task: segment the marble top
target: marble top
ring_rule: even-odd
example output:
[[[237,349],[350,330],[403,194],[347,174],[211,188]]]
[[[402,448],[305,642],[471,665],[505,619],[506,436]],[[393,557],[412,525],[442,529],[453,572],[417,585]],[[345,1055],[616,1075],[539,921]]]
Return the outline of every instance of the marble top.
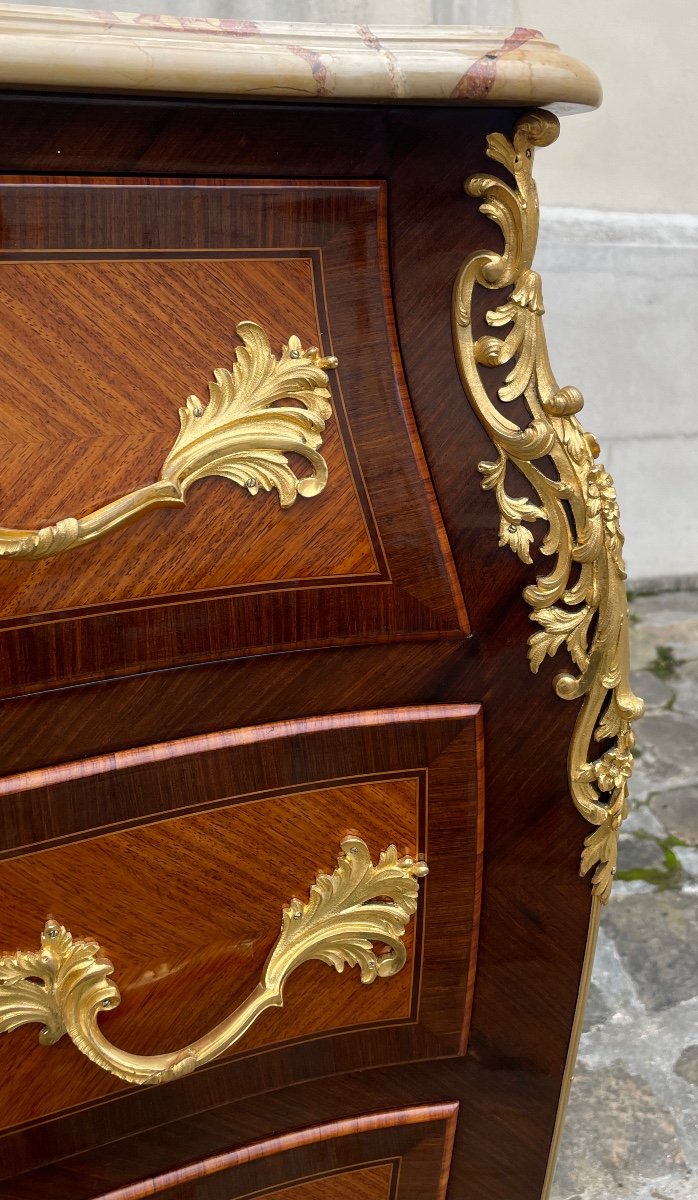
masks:
[[[509,29],[448,26],[402,27],[302,24],[157,16],[0,4],[0,87],[217,96],[287,100],[432,103],[472,106],[548,106],[560,111],[591,108],[600,104],[601,88],[594,72],[568,56],[536,30],[520,27]]]

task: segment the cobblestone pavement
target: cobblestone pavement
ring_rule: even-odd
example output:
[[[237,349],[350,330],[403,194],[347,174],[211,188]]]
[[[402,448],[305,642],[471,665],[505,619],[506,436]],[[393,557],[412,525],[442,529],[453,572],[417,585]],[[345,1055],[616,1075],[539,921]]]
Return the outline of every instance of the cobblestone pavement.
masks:
[[[631,812],[621,839],[619,869],[612,899],[603,917],[588,1006],[551,1200],[698,1200],[698,591],[631,597],[633,687],[646,700],[647,714],[637,729],[638,754],[631,789]]]

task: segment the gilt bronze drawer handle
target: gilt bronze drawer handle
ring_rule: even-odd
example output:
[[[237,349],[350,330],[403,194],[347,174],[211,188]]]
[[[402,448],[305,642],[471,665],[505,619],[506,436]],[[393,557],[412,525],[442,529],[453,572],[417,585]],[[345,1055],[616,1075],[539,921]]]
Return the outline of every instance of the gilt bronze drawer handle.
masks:
[[[316,347],[303,350],[299,339],[292,335],[277,359],[272,352],[268,338],[259,325],[246,320],[235,327],[243,345],[236,348],[234,369],[215,368],[208,405],[192,394],[179,411],[181,430],[163,465],[159,479],[79,518],[69,517],[37,530],[0,529],[0,556],[27,559],[47,558],[99,539],[151,509],[164,506],[183,506],[189,486],[209,476],[222,476],[247,489],[253,495],[276,487],[282,509],[292,506],[298,496],[311,497],[320,494],[327,483],[327,464],[319,452],[325,423],[332,414],[326,370],[337,367],[336,357],[322,357]],[[312,466],[311,474],[298,478],[287,460],[287,454],[298,454]],[[303,406],[276,406],[278,401],[293,399]]]
[[[41,935],[41,949],[0,957],[0,1032],[8,1032],[24,1024],[37,1022],[44,1025],[38,1037],[42,1045],[52,1045],[66,1032],[78,1049],[99,1066],[131,1084],[159,1084],[182,1076],[228,1051],[267,1008],[283,1006],[283,989],[288,976],[302,964],[315,958],[342,972],[345,965],[360,967],[363,984],[398,973],[407,961],[402,938],[418,901],[418,878],[427,874],[426,863],[407,857],[399,859],[394,844],[382,852],[374,866],[366,842],[352,835],[341,843],[342,852],[333,875],[319,874],[310,889],[308,903],[294,898],[282,913],[281,932],[267,960],[262,980],[243,1003],[206,1035],[177,1052],[144,1057],[118,1049],[104,1037],[98,1021],[99,1012],[116,1008],[121,998],[118,989],[109,977],[114,968],[95,941],[76,940],[65,928],[49,918]],[[374,942],[388,949],[379,955],[373,949]]]
[[[613,480],[598,459],[599,447],[594,435],[585,432],[578,417],[584,401],[576,387],[558,387],[546,350],[541,279],[532,268],[538,229],[538,198],[532,169],[535,148],[553,143],[559,132],[558,118],[546,111],[532,111],[517,121],[512,142],[499,132],[487,136],[487,155],[507,171],[514,186],[491,174],[478,174],[467,180],[466,191],[484,199],[479,210],[499,226],[505,242],[500,251],[482,249],[467,260],[457,277],[453,300],[453,329],[456,355],[464,387],[497,452],[496,460],[479,463],[483,489],[493,491],[500,512],[499,543],[530,565],[533,533],[529,526],[539,520],[548,526],[538,552],[553,558],[552,566],[523,591],[539,630],[529,638],[529,661],[533,673],[565,645],[574,667],[559,674],[554,684],[560,698],[583,701],[568,752],[568,782],[575,807],[596,828],[585,839],[580,875],[593,869],[593,893],[602,904],[608,900],[615,872],[619,829],[627,813],[628,781],[633,767],[633,722],[642,715],[643,705],[630,688],[628,614],[618,505]],[[509,291],[485,317],[490,328],[506,328],[506,335],[473,337],[473,297],[478,288]],[[508,372],[497,393],[501,407],[490,398],[483,376],[487,369],[508,366]],[[510,420],[502,406],[521,400],[528,413],[521,428],[516,406]],[[535,500],[508,492],[518,478],[535,491]],[[593,750],[593,741],[606,743],[601,752]]]

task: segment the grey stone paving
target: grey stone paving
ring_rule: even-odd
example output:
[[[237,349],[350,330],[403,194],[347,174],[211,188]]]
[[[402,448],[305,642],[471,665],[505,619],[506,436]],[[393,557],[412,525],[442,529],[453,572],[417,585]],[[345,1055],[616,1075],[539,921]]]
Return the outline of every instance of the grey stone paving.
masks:
[[[647,716],[638,727],[638,756],[631,792],[632,810],[621,839],[619,869],[612,899],[604,914],[585,1021],[551,1200],[698,1200],[698,590],[635,597],[631,601],[633,685],[647,703]]]

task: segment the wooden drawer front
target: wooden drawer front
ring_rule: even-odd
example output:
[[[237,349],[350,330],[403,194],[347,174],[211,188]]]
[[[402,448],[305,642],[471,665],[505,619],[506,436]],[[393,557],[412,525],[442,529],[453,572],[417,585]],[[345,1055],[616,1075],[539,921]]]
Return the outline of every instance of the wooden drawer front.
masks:
[[[310,1078],[395,1062],[461,1054],[465,1048],[474,975],[479,903],[482,812],[477,708],[453,705],[343,715],[228,732],[84,761],[1,781],[9,845],[0,866],[3,909],[2,952],[36,951],[47,918],[81,939],[94,939],[111,964],[122,1002],[99,1017],[99,1027],[113,1045],[142,1056],[178,1051],[209,1032],[254,992],[279,933],[280,914],[293,896],[305,901],[318,871],[333,871],[342,840],[351,834],[367,842],[373,862],[393,843],[399,855],[426,856],[430,876],[420,881],[419,904],[403,935],[407,964],[396,974],[364,985],[357,968],[335,973],[328,961],[304,961],[285,983],[283,1007],[264,1011],[226,1055],[157,1091],[161,1119],[175,1119],[208,1104]],[[109,1136],[141,1127],[151,1089],[136,1089],[91,1061],[64,1036],[52,1047],[38,1045],[36,1024],[27,1024],[0,1038],[1,1122],[7,1137],[30,1147],[37,1133],[26,1125],[81,1108],[80,1145],[101,1137],[98,1101],[109,1096]]]
[[[3,693],[263,650],[426,636],[457,636],[468,629],[463,603],[412,419],[395,340],[387,281],[384,184],[254,184],[139,180],[0,185],[3,223],[0,251],[0,405],[3,465],[0,595],[0,686]],[[241,341],[235,326],[249,320],[262,327],[275,358],[292,335],[340,361],[326,373],[332,411],[319,435],[328,475],[324,491],[281,505],[271,477],[290,468],[301,478],[315,468],[298,453],[276,450],[288,467],[265,458],[259,443],[280,433],[273,414],[279,403],[300,412],[306,402],[283,390],[268,394],[261,416],[243,417],[230,447],[256,446],[216,474],[209,463],[181,506],[145,509],[131,523],[48,558],[20,559],[7,531],[45,528],[68,516],[81,517],[156,481],[179,431],[178,409],[190,398],[189,430],[208,429],[207,386],[215,368],[231,368]],[[265,396],[267,352],[252,348],[240,367],[251,397]],[[308,428],[295,439],[312,440]]]
[[[448,1102],[373,1113],[308,1128],[243,1146],[134,1183],[142,1155],[137,1141],[121,1147],[121,1154],[110,1148],[106,1159],[81,1159],[78,1171],[69,1163],[52,1171],[50,1179],[30,1175],[13,1183],[15,1200],[37,1200],[41,1197],[71,1196],[71,1200],[143,1200],[154,1195],[165,1200],[292,1200],[445,1200],[458,1108],[458,1103]]]

